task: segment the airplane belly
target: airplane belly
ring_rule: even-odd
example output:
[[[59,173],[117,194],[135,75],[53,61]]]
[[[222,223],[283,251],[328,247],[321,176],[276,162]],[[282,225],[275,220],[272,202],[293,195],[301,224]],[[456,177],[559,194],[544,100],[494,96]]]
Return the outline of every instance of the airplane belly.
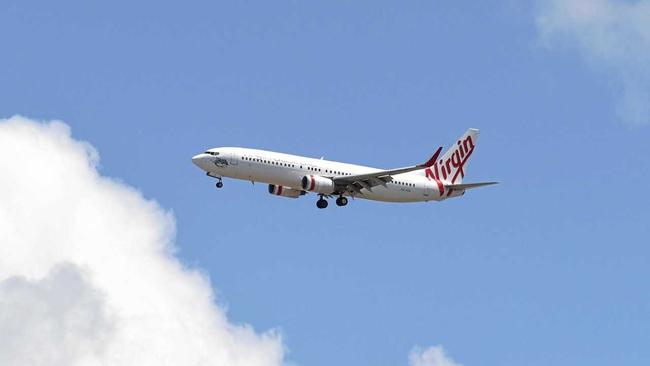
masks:
[[[424,197],[413,189],[409,190],[405,188],[388,186],[389,187],[377,186],[372,188],[371,192],[365,189],[360,190],[363,195],[359,195],[356,197],[385,202],[412,202],[425,201]]]
[[[301,183],[302,174],[299,174],[293,171],[287,171],[277,175],[273,178],[274,184],[282,185],[296,189],[301,190]]]
[[[279,185],[296,189],[301,189],[300,184],[300,180],[302,177],[302,173],[289,169],[269,169],[269,167],[261,166],[255,168],[251,168],[248,174],[246,174],[247,179],[257,182]]]

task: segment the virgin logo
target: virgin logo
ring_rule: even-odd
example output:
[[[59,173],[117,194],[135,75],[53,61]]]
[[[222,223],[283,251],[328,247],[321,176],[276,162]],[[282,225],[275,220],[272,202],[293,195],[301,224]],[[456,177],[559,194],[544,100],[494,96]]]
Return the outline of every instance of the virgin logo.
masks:
[[[458,140],[456,148],[451,153],[447,153],[440,161],[435,161],[430,168],[425,169],[425,176],[430,180],[434,180],[437,184],[441,196],[444,194],[444,185],[441,180],[450,181],[453,185],[459,177],[464,178],[464,167],[474,150],[474,144],[470,135],[462,141]]]

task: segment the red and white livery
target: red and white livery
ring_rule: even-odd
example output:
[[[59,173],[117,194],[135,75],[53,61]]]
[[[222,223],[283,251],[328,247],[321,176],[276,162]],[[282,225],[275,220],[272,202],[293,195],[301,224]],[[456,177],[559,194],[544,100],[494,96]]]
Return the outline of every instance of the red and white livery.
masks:
[[[438,201],[463,195],[467,189],[498,183],[496,182],[462,183],[467,171],[467,164],[475,149],[479,133],[478,129],[469,129],[441,156],[442,147],[438,148],[431,158],[425,163],[402,168],[386,170],[351,164],[254,149],[231,147],[213,148],[193,157],[192,161],[210,176],[217,179],[217,187],[221,189],[223,177],[268,183],[268,193],[279,196],[297,198],[309,192],[318,194],[317,208],[325,208],[328,204],[326,198],[337,197],[336,202],[337,206],[345,206],[348,201],[347,197],[352,197],[389,202],[405,202]]]

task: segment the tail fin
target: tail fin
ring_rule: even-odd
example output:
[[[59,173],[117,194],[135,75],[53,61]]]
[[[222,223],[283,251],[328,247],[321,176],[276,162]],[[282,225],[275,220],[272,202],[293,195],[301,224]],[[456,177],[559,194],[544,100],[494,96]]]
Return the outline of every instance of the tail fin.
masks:
[[[451,184],[461,184],[467,169],[467,164],[474,150],[479,134],[479,129],[470,128],[446,151],[440,159],[435,162],[431,168],[436,179]]]

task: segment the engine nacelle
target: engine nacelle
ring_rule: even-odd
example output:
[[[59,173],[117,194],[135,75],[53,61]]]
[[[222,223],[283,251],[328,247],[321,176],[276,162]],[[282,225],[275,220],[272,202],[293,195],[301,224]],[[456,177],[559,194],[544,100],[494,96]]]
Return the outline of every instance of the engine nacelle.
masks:
[[[301,185],[304,190],[318,193],[323,194],[332,194],[335,190],[335,186],[334,182],[330,179],[325,177],[312,175],[308,175],[302,177]]]
[[[269,184],[268,189],[269,193],[273,195],[275,195],[292,198],[297,198],[300,196],[305,194],[304,192],[300,190],[296,190],[289,187],[280,186],[271,184]]]

